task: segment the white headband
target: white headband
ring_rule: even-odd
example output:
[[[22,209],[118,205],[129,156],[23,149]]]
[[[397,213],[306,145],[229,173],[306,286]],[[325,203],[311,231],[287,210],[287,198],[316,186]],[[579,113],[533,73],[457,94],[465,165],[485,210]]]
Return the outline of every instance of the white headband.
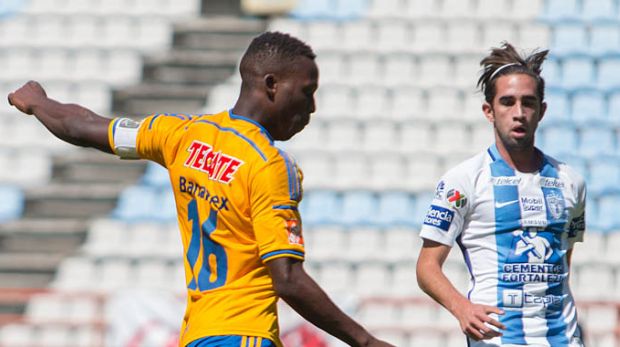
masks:
[[[516,65],[521,65],[517,63],[509,63],[511,64],[506,64],[501,66],[492,73],[489,79],[489,81],[493,79],[500,71],[508,67]]]

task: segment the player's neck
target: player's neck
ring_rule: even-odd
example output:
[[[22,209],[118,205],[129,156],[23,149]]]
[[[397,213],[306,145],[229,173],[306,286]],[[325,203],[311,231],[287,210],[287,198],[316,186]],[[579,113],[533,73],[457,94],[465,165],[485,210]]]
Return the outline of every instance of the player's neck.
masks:
[[[243,97],[243,94],[237,101],[231,111],[236,115],[245,117],[255,121],[262,125],[264,127],[266,123],[265,118],[267,112],[265,112],[263,107],[260,102],[256,102],[251,98]]]
[[[532,145],[525,148],[513,149],[515,148],[508,149],[499,139],[496,144],[499,153],[507,164],[514,169],[520,172],[529,173],[539,170],[542,165],[543,157],[541,153]]]

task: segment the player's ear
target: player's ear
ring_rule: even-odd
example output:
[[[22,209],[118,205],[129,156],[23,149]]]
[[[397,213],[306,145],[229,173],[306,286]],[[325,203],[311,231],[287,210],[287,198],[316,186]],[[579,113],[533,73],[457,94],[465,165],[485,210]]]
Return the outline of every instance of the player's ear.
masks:
[[[495,120],[494,112],[492,107],[488,102],[484,102],[482,105],[482,110],[485,116],[489,122],[493,123]]]
[[[272,102],[275,98],[275,94],[277,90],[277,79],[275,75],[271,74],[266,74],[263,79],[265,88],[268,97]]]
[[[545,114],[547,108],[547,104],[546,102],[542,102],[540,111],[539,120],[537,121],[541,121],[543,118]]]

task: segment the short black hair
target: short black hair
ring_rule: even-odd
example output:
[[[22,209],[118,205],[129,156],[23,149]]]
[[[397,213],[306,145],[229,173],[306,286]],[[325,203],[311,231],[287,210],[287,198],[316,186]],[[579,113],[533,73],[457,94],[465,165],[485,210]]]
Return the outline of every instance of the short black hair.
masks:
[[[275,31],[277,32],[265,32],[254,38],[247,49],[242,58],[240,64],[240,72],[242,76],[250,72],[260,69],[260,66],[276,66],[283,67],[287,66],[290,62],[299,57],[306,57],[313,60],[317,57],[311,47],[299,39],[288,34]]]
[[[501,48],[493,48],[488,56],[482,59],[480,64],[483,68],[481,75],[478,81],[478,86],[483,93],[487,102],[491,105],[496,94],[495,82],[501,76],[518,73],[525,74],[534,78],[537,84],[537,93],[541,103],[544,99],[545,80],[540,76],[542,69],[542,65],[549,51],[547,50],[539,51],[535,51],[525,57],[518,53],[512,45],[504,41]]]

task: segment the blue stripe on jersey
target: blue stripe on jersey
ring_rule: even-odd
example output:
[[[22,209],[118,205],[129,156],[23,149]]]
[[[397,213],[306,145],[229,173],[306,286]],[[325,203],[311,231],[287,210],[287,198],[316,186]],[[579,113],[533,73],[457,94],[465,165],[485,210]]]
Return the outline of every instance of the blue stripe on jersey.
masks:
[[[500,185],[494,185],[495,222],[496,226],[496,238],[498,273],[502,273],[505,265],[512,251],[512,246],[514,238],[513,232],[521,227],[520,223],[521,215],[518,186]],[[499,316],[500,322],[506,326],[506,328],[501,338],[502,344],[508,344],[527,345],[524,336],[525,335],[522,318],[522,313],[521,309],[514,310],[504,307],[504,292],[508,290],[523,291],[523,284],[519,282],[512,282],[504,281],[499,275],[498,279],[497,296],[498,306],[503,309],[505,313]],[[515,172],[501,157],[493,145],[488,153],[495,159],[490,165],[491,173],[493,177],[498,177],[515,176]]]
[[[197,339],[193,341],[186,345],[186,347],[245,347],[249,346],[251,340],[253,341],[255,347],[275,347],[275,344],[270,340],[266,338],[262,338],[261,346],[255,345],[259,338],[255,337],[234,335],[222,335],[220,336],[209,336]],[[242,343],[245,339],[245,345],[242,345]]]
[[[289,185],[289,195],[291,200],[298,201],[300,196],[300,190],[299,186],[300,184],[297,170],[296,166],[294,162],[287,153],[279,149],[278,148],[279,153],[284,159],[286,165],[288,177]]]
[[[120,118],[116,118],[118,119],[115,119],[113,124],[112,127],[112,136],[114,140],[116,130],[118,123],[120,120]]]
[[[269,139],[271,145],[274,141],[273,139],[269,133],[261,124],[254,120],[243,116],[238,115],[233,113],[231,108],[231,110],[229,110],[229,114],[231,119],[247,121],[257,126],[265,136]]]
[[[150,122],[149,123],[148,129],[151,130],[152,128],[152,126],[154,122],[160,115],[156,115],[152,117]]]
[[[198,120],[195,122],[200,123],[204,123],[212,125],[222,131],[226,131],[231,132],[245,141],[252,146],[261,157],[264,161],[268,161],[265,155],[258,147],[255,143],[235,129],[231,128],[223,127],[220,125],[212,121],[206,120]]]
[[[276,255],[285,254],[295,255],[297,256],[304,257],[304,253],[298,251],[290,250],[277,250],[279,251],[274,251],[267,253],[262,256],[261,257],[262,260],[264,260],[268,258]]]
[[[298,210],[297,206],[287,205],[276,205],[272,206],[273,209],[277,209],[290,210],[296,211]]]
[[[567,220],[566,212],[564,210],[565,205],[563,193],[560,188],[547,186],[541,188],[545,198],[545,202],[548,225],[546,229],[547,233],[551,239],[548,239],[552,249],[558,251],[562,249],[561,244],[561,240]],[[568,281],[566,277],[560,282],[548,282],[548,288],[545,296],[552,295],[556,297],[562,296],[562,306],[554,309],[547,309],[545,315],[548,329],[547,334],[547,338],[551,346],[568,345],[569,341],[567,335],[567,330],[568,326],[564,320],[563,314],[565,303],[568,298]],[[543,168],[540,173],[541,177],[560,178],[556,169],[546,156]],[[558,257],[553,255],[549,258],[549,261],[557,264],[561,263],[566,272],[568,269],[568,265],[565,252]]]

